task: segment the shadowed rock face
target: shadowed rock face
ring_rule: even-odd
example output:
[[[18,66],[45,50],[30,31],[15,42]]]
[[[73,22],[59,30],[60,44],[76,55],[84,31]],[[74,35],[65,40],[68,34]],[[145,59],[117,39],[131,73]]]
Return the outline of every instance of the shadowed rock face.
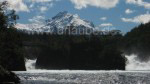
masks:
[[[4,69],[0,66],[0,84],[4,84],[2,83],[7,84],[16,84],[20,83],[20,80],[15,74]]]

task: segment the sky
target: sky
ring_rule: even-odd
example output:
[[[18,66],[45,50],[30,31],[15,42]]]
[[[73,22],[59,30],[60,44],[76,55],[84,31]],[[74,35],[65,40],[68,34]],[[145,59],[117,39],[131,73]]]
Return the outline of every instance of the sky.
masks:
[[[79,15],[81,19],[84,19],[93,22],[97,28],[107,27],[120,30],[123,32],[127,32],[131,30],[133,28],[141,24],[142,23],[144,24],[149,22],[150,20],[150,0],[0,0],[0,2],[4,1],[8,1],[10,5],[9,8],[10,9],[14,9],[19,16],[21,18],[18,20],[18,24],[26,25],[29,24],[37,24],[42,22],[53,17],[54,16],[58,13],[63,11],[67,11],[70,13]]]

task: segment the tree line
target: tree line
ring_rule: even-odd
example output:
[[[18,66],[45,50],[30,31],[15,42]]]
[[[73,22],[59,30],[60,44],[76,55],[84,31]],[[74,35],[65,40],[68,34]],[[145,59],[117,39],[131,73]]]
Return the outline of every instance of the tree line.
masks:
[[[17,31],[14,26],[18,17],[15,12],[14,10],[8,10],[7,8],[8,4],[7,2],[4,2],[0,3],[0,83],[4,83],[5,81],[5,83],[10,82],[19,83],[20,81],[20,79],[13,73],[9,71],[17,71],[26,70],[25,67],[24,57],[22,53],[22,41],[20,37],[19,33],[17,33]]]

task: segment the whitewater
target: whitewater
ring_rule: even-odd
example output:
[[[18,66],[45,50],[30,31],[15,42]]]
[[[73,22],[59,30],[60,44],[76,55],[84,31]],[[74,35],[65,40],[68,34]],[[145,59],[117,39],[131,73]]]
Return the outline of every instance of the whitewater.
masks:
[[[111,71],[91,70],[93,71],[87,70],[47,70],[35,69],[35,67],[36,59],[32,60],[26,60],[26,67],[27,71],[19,71],[15,72],[20,78],[22,84],[150,84],[150,65],[149,67],[150,62],[140,62],[135,54],[133,54],[129,56],[128,55],[124,56],[126,57],[128,61],[127,62],[126,69],[125,71],[115,70]]]
[[[126,69],[127,70],[129,71],[132,70],[136,71],[134,70],[139,71],[141,71],[139,70],[143,71],[141,70],[146,71],[150,70],[150,60],[145,62],[143,61],[142,63],[140,60],[137,56],[138,55],[133,54],[129,56],[128,55],[124,56],[127,58]]]

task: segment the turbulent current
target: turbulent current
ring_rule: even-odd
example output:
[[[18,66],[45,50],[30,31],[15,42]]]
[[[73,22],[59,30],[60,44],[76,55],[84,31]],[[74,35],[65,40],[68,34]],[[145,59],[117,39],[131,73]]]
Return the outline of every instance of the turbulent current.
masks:
[[[21,79],[22,84],[150,84],[150,72],[146,71],[78,71],[60,70],[51,70],[47,71],[36,71],[20,72],[16,72],[16,73]]]
[[[30,70],[35,70],[36,59],[32,60],[28,59],[26,59],[26,64],[25,64],[27,71]]]
[[[15,72],[20,78],[22,84],[150,84],[150,70],[149,72],[150,68],[149,66],[150,62],[142,62],[138,61],[137,56],[133,54],[134,55],[128,56],[126,56],[127,60],[128,60],[126,68],[126,71],[118,71],[120,70],[112,71],[89,71],[69,70],[40,70],[35,69],[35,66],[36,60],[28,60],[26,61],[26,65],[27,71],[21,72]]]
[[[141,62],[138,58],[137,55],[133,54],[129,56],[126,55],[127,61],[126,70],[150,70],[150,61],[145,62]]]

